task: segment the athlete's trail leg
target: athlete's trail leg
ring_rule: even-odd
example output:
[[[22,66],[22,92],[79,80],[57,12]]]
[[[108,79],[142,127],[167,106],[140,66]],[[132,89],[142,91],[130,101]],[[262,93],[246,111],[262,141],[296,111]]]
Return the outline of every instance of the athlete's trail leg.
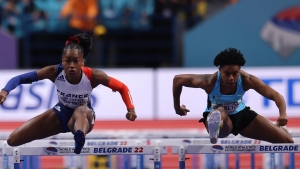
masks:
[[[31,119],[12,132],[9,137],[7,141],[7,143],[11,146],[17,146],[30,142],[34,140],[41,139],[64,132],[64,131],[56,114],[53,110],[54,109],[50,109],[45,112]]]
[[[294,142],[291,136],[288,132],[272,123],[271,121],[267,119],[260,115],[257,115],[255,119],[243,130],[242,130],[240,134],[245,137],[266,141],[272,143],[294,143]]]

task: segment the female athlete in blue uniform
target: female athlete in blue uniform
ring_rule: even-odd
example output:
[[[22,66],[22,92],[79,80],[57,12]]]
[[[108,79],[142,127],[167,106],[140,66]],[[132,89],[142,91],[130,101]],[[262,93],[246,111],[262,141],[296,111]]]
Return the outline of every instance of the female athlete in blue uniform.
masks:
[[[185,116],[189,111],[184,104],[180,106],[180,97],[182,89],[182,86],[196,88],[202,88],[208,95],[208,104],[206,109],[200,122],[204,122],[206,128],[209,133],[211,143],[216,144],[219,137],[222,138],[226,137],[231,133],[235,135],[239,134],[245,137],[266,141],[273,143],[293,143],[293,140],[291,136],[284,127],[287,123],[286,105],[283,96],[273,89],[265,84],[258,78],[240,69],[246,62],[242,54],[236,48],[228,48],[217,55],[214,60],[214,65],[220,69],[213,74],[202,74],[198,75],[194,74],[186,74],[176,75],[173,80],[173,92],[174,106],[176,113],[181,116]],[[276,125],[271,122],[246,106],[242,99],[245,92],[250,89],[253,89],[263,96],[275,102],[279,110],[279,116],[277,120]]]
[[[48,66],[36,71],[34,71],[17,76],[9,80],[5,87],[0,91],[0,104],[3,104],[9,92],[21,84],[29,84],[41,80],[48,79],[52,81],[56,87],[59,102],[52,108],[28,121],[11,133],[7,141],[10,146],[18,146],[31,141],[44,138],[61,133],[67,132],[71,132],[74,134],[75,146],[74,153],[79,154],[84,146],[86,134],[92,130],[94,124],[95,116],[94,110],[91,106],[90,97],[92,90],[99,85],[104,85],[120,93],[127,108],[126,118],[131,121],[133,121],[137,118],[130,93],[126,85],[119,81],[109,76],[101,70],[93,69],[84,66],[84,60],[89,54],[91,47],[91,37],[86,34],[79,34],[69,38],[63,49],[62,60],[62,64]]]

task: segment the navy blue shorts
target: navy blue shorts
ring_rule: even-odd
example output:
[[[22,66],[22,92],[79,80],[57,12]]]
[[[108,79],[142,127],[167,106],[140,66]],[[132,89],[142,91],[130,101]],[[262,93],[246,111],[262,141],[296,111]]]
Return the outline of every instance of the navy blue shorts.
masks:
[[[68,127],[68,123],[73,114],[73,113],[75,109],[74,109],[67,107],[60,103],[57,103],[53,108],[53,109],[58,117],[61,125],[65,132],[70,132],[70,129]],[[95,119],[95,113],[93,109],[90,104],[86,105],[91,109],[94,117],[94,121]]]

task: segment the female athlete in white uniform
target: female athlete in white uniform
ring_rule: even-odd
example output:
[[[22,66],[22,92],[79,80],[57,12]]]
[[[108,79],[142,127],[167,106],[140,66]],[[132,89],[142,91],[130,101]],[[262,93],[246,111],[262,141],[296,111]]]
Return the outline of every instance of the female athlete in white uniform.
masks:
[[[287,118],[285,100],[278,92],[265,84],[258,78],[241,70],[241,68],[246,62],[242,54],[236,49],[230,48],[223,51],[216,56],[214,60],[214,65],[219,67],[219,71],[212,74],[203,74],[199,75],[193,74],[184,74],[175,76],[173,82],[173,89],[174,107],[177,115],[185,116],[189,111],[184,105],[180,106],[180,95],[182,90],[182,86],[197,88],[202,88],[208,95],[208,104],[206,109],[200,122],[204,122],[206,128],[209,133],[211,143],[217,143],[218,138],[226,137],[231,133],[235,135],[241,134],[243,136],[254,139],[267,141],[273,143],[293,143],[293,139],[287,131],[282,129],[281,127],[286,125],[288,120]],[[279,116],[277,120],[277,125],[275,125],[267,119],[259,115],[244,104],[242,97],[248,89],[253,89],[263,96],[275,102],[279,110]]]
[[[86,34],[79,34],[69,38],[63,50],[62,60],[62,64],[48,66],[39,70],[19,75],[9,80],[5,87],[0,91],[0,104],[3,104],[9,92],[21,84],[29,84],[40,80],[49,79],[55,84],[59,101],[54,107],[28,121],[11,133],[7,141],[10,146],[18,146],[31,141],[70,131],[74,134],[75,146],[74,152],[79,155],[85,142],[85,135],[91,131],[93,127],[95,118],[95,114],[91,106],[90,97],[92,90],[100,84],[109,87],[114,91],[118,91],[121,95],[124,102],[126,104],[127,110],[126,118],[131,121],[133,121],[137,118],[130,93],[126,85],[103,72],[103,71],[89,68],[84,66],[84,59],[89,54],[91,47],[91,38]]]

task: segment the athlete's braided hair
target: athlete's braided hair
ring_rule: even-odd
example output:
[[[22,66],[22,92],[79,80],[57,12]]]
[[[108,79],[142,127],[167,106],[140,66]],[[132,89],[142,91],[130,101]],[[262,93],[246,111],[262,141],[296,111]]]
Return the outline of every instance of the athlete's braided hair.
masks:
[[[83,56],[83,58],[86,58],[89,54],[91,50],[92,45],[92,41],[90,36],[88,34],[84,33],[85,34],[79,34],[72,36],[67,40],[64,49],[63,47],[63,52],[68,49],[77,49],[82,52]]]
[[[214,60],[214,64],[216,67],[221,66],[219,67],[226,65],[235,65],[244,66],[245,62],[246,62],[244,58],[242,53],[238,50],[234,48],[229,48],[222,51],[216,56]]]

